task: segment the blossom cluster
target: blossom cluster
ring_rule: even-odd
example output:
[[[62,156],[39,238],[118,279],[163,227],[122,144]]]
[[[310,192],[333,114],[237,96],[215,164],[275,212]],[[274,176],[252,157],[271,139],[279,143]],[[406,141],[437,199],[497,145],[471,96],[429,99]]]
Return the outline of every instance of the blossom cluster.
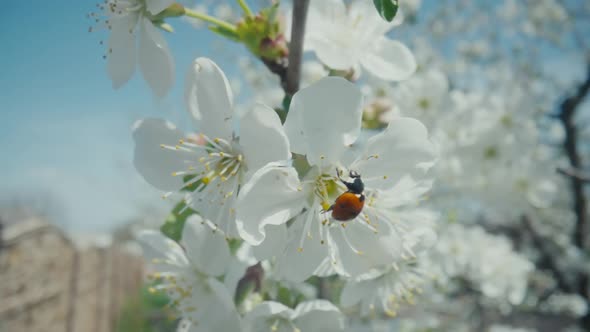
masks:
[[[285,95],[285,77],[289,64],[289,42],[297,21],[291,22],[292,10],[275,4],[254,14],[242,0],[243,18],[228,6],[218,5],[215,18],[206,14],[204,5],[192,9],[168,0],[111,0],[101,7],[111,33],[107,66],[115,89],[127,83],[138,65],[154,95],[164,97],[174,84],[174,62],[165,40],[157,29],[172,31],[166,20],[181,15],[199,28],[204,21],[215,34],[243,44],[253,57],[239,59],[239,82],[233,82],[213,60],[199,56],[190,65],[184,83],[184,100],[193,130],[186,132],[163,118],[144,118],[133,125],[134,165],[144,179],[179,207],[181,233],[178,238],[148,229],[137,236],[148,262],[153,292],[164,292],[179,319],[178,331],[372,331],[389,328],[393,316],[398,331],[441,330],[470,330],[457,324],[471,305],[505,313],[536,304],[540,311],[583,317],[589,306],[579,295],[563,293],[546,296],[546,289],[559,281],[534,265],[545,249],[538,246],[538,235],[548,239],[563,256],[556,264],[565,270],[581,272],[588,255],[563,234],[573,230],[575,218],[556,207],[569,199],[558,191],[565,181],[554,171],[561,163],[553,143],[562,140],[563,133],[546,120],[547,87],[529,83],[530,76],[515,79],[512,67],[492,62],[494,47],[482,40],[461,40],[453,46],[457,59],[450,61],[418,37],[411,48],[389,37],[417,18],[421,1],[403,1],[392,21],[382,19],[371,1],[310,0],[303,51],[314,54],[303,61],[299,91]],[[528,12],[517,1],[505,0],[493,12],[505,22],[523,21],[517,32],[550,39],[555,26],[567,20],[567,12],[554,0],[530,1]],[[445,37],[474,28],[475,20],[434,21],[429,27],[432,36]],[[246,85],[247,101],[236,104],[237,97],[239,85]],[[491,325],[489,331],[524,331],[501,324]],[[521,236],[520,227],[533,230],[533,236]],[[490,18],[477,12],[482,22]]]

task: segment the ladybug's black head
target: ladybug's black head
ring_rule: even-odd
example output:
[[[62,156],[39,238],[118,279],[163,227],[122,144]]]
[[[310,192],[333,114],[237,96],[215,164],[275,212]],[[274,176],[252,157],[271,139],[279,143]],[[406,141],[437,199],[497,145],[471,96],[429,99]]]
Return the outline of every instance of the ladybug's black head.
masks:
[[[340,177],[340,173],[338,171],[338,175],[342,183],[347,187],[348,191],[359,195],[363,193],[364,189],[364,184],[361,179],[361,175],[357,172],[355,171],[351,171],[350,170],[349,175],[353,180],[352,182],[348,182],[341,179]]]

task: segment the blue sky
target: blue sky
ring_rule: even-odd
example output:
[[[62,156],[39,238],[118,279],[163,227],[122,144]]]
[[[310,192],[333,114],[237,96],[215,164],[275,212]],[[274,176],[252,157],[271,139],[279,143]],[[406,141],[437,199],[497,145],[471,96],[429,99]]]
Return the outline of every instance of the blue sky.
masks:
[[[26,198],[46,195],[64,208],[57,223],[75,231],[106,230],[138,214],[143,207],[163,207],[159,193],[148,185],[136,173],[132,164],[133,144],[129,130],[134,121],[146,116],[164,117],[178,123],[185,121],[181,83],[191,60],[198,56],[213,57],[229,75],[236,72],[235,66],[216,48],[211,47],[214,35],[205,29],[195,30],[188,24],[177,19],[169,21],[176,29],[176,34],[165,34],[176,60],[177,82],[172,92],[163,100],[155,100],[139,73],[124,87],[116,91],[112,89],[103,58],[104,48],[98,41],[108,39],[107,31],[88,33],[88,27],[93,23],[86,18],[86,14],[95,8],[95,1],[48,1],[10,1],[4,4],[0,16],[0,39],[2,43],[2,73],[0,77],[0,100],[2,121],[0,121],[0,149],[3,153],[0,177],[0,198],[4,204],[16,197]],[[241,46],[221,41],[220,49],[227,48],[233,53],[244,52]]]

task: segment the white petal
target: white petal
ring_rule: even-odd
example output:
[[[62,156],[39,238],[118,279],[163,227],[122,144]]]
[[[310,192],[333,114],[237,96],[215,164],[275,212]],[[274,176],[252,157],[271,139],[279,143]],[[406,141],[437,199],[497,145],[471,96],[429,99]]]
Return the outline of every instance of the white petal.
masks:
[[[161,34],[147,18],[143,18],[138,58],[141,71],[144,78],[156,96],[163,97],[168,93],[174,82],[174,62],[165,40]]]
[[[175,191],[181,188],[183,183],[182,177],[176,176],[172,176],[172,173],[186,170],[186,164],[184,161],[190,158],[198,158],[198,156],[192,156],[186,152],[161,148],[161,144],[172,146],[177,145],[180,139],[184,138],[184,134],[171,123],[161,119],[148,118],[136,122],[133,127],[133,138],[135,142],[134,157],[134,164],[136,168],[146,181],[158,189],[165,191]]]
[[[294,282],[302,282],[311,276],[319,268],[326,257],[328,257],[328,243],[321,244],[319,231],[317,225],[320,221],[318,216],[311,220],[310,234],[303,234],[303,225],[308,214],[314,211],[302,214],[295,220],[293,225],[288,229],[289,235],[289,239],[286,247],[282,255],[278,260],[276,269],[279,277]],[[303,250],[300,250],[300,240],[304,236]]]
[[[308,161],[313,165],[318,164],[323,156],[327,162],[337,163],[341,155],[347,146],[355,142],[360,133],[362,110],[362,95],[359,89],[345,79],[337,77],[326,77],[299,91],[294,95],[285,124],[285,130],[291,144],[292,152],[307,155]]]
[[[182,235],[182,243],[187,252],[187,255],[190,260],[200,271],[212,276],[219,276],[223,274],[230,261],[230,254],[228,245],[223,234],[213,229],[198,215],[192,215],[186,221]]]
[[[425,172],[433,165],[438,155],[438,148],[428,138],[427,130],[421,122],[411,118],[400,117],[391,121],[387,129],[369,139],[362,156],[352,164],[351,168],[362,174],[366,187],[371,188],[390,189],[405,176],[410,176],[414,179],[418,179],[424,176]]]
[[[233,97],[229,83],[224,73],[212,60],[205,58],[197,58],[193,63],[187,75],[185,93],[185,99],[190,113],[200,124],[200,131],[212,139],[217,138],[222,138],[226,139],[231,138],[232,128],[231,129],[233,110]]]
[[[362,298],[369,292],[366,288],[367,283],[360,282],[348,281],[342,290],[340,297],[340,303],[342,307],[347,308],[353,306],[362,300]]]
[[[244,332],[272,331],[271,327],[278,318],[288,319],[293,315],[293,310],[278,302],[270,301],[265,301],[256,306],[256,307],[245,315],[244,320]]]
[[[247,167],[249,172],[253,173],[263,166],[272,161],[286,160],[290,158],[290,151],[288,139],[278,116],[274,110],[262,104],[258,104],[241,118],[240,123],[240,138],[239,142],[243,150]]]
[[[409,77],[415,72],[417,65],[414,57],[410,50],[403,44],[398,41],[391,40],[385,37],[380,37],[374,42],[372,50],[367,50],[366,54],[361,59],[361,64],[370,72],[377,77],[384,80],[397,81],[403,80]]]
[[[330,38],[325,34],[329,33],[328,27],[340,23],[347,16],[345,4],[342,0],[326,0],[322,1],[311,1],[309,5],[305,38],[304,47],[305,50],[315,50],[314,43],[317,40],[322,41]],[[291,35],[291,18],[292,14],[290,11],[287,16],[287,29],[285,34],[289,39]]]
[[[336,45],[330,38],[318,38],[310,40],[311,46],[315,52],[318,59],[329,68],[337,70],[347,70],[353,68],[358,60],[358,57],[354,56],[357,53],[352,50],[351,53],[347,53],[344,48],[339,45]]]
[[[282,225],[302,210],[304,202],[304,192],[299,190],[300,184],[297,173],[293,167],[281,167],[270,164],[255,172],[252,177],[242,188],[238,197],[236,209],[236,222],[239,234],[245,241],[253,245],[259,245],[265,238],[265,225]]]
[[[174,0],[146,0],[147,8],[147,9],[151,14],[155,15],[161,12],[165,9],[172,5],[174,2]]]
[[[153,263],[154,259],[180,266],[184,266],[188,265],[188,261],[181,247],[174,241],[168,238],[158,231],[149,230],[145,230],[138,233],[137,239],[142,248],[143,254],[148,263]]]
[[[373,3],[368,1],[353,1],[349,8],[348,15],[351,21],[358,27],[363,27],[363,29],[367,38],[375,38],[379,36],[382,36],[394,27],[400,25],[403,21],[403,16],[399,10],[393,21],[389,22],[380,17]]]
[[[199,192],[194,192],[190,204],[191,208],[200,213],[204,218],[209,220],[219,229],[224,232],[226,237],[231,238],[237,237],[237,232],[235,222],[235,215],[234,213],[236,198],[235,194],[238,190],[237,181],[226,181],[220,182],[214,185],[209,185]],[[230,191],[231,195],[227,196]]]
[[[278,302],[271,301],[267,301],[261,303],[257,306],[250,312],[246,316],[250,318],[259,317],[263,317],[278,316],[286,318],[290,318],[293,312],[291,309],[282,304]]]
[[[137,20],[137,16],[132,14],[111,19],[111,34],[108,41],[110,53],[108,56],[107,70],[112,81],[113,88],[117,89],[129,81],[135,71],[136,65],[136,44],[135,35],[130,31],[135,27]]]
[[[346,8],[344,2],[341,0],[324,0],[320,1],[311,1],[309,8],[309,14],[320,15],[325,20],[332,20],[340,18],[346,15]]]
[[[296,307],[294,317],[294,322],[298,329],[302,331],[320,331],[324,332],[341,331],[344,329],[344,317],[337,307],[328,301],[324,300],[315,300],[301,303]]]
[[[230,293],[224,285],[214,278],[207,279],[209,293],[202,297],[195,300],[195,306],[197,310],[196,318],[198,323],[192,332],[230,331],[241,331],[241,324],[239,315],[237,312]]]
[[[253,252],[255,256],[258,260],[270,260],[274,258],[284,251],[287,240],[287,228],[284,224],[282,225],[269,225],[265,228],[266,234],[265,240],[259,245],[252,248]]]
[[[230,291],[230,295],[234,296],[239,281],[243,278],[248,267],[252,265],[242,261],[234,257],[233,256],[229,265],[223,278],[223,282],[226,288]]]
[[[304,50],[313,50],[316,54],[319,60],[327,66],[333,69],[346,70],[352,67],[359,57],[350,54],[354,51],[347,47],[348,44],[353,44],[346,35],[346,30],[342,30],[342,25],[348,23],[348,19],[344,2],[340,0],[326,0],[322,1],[311,1],[308,15],[308,22],[304,45]],[[343,52],[346,48],[348,52]]]
[[[342,269],[341,274],[349,275],[355,277],[368,272],[372,269],[378,268],[392,263],[399,258],[402,252],[402,238],[394,231],[390,227],[387,221],[381,220],[372,220],[373,224],[378,225],[379,229],[377,233],[362,224],[360,219],[349,222],[345,229],[334,228],[330,229],[330,235],[334,242],[333,248],[336,252],[338,266]]]
[[[397,179],[392,188],[385,191],[380,191],[376,194],[379,198],[379,205],[392,209],[400,206],[417,203],[428,191],[432,189],[433,180],[427,179],[416,181],[411,176],[407,175]],[[377,187],[384,184],[382,178],[378,178],[366,182],[370,184],[374,187]]]

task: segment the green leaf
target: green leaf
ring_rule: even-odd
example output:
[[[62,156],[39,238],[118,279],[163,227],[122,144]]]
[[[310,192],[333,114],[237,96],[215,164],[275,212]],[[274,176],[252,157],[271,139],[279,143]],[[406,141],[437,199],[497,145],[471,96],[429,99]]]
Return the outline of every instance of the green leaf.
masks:
[[[391,22],[395,16],[398,10],[398,0],[373,0],[375,6],[377,10],[381,17],[385,19],[386,21]]]
[[[183,228],[187,218],[191,215],[196,213],[195,211],[188,207],[185,206],[187,205],[182,201],[175,205],[170,214],[166,219],[164,224],[162,225],[160,229],[162,233],[173,240],[178,242],[181,238]]]
[[[288,288],[281,286],[279,286],[277,297],[276,301],[277,301],[285,305],[285,306],[292,307],[294,303],[291,292]]]
[[[125,298],[117,321],[116,328],[116,332],[137,332],[135,331],[150,332],[173,331],[178,324],[176,319],[165,318],[173,314],[168,307],[171,299],[163,292],[157,292],[149,291],[158,283],[151,283],[143,286],[137,293]]]

